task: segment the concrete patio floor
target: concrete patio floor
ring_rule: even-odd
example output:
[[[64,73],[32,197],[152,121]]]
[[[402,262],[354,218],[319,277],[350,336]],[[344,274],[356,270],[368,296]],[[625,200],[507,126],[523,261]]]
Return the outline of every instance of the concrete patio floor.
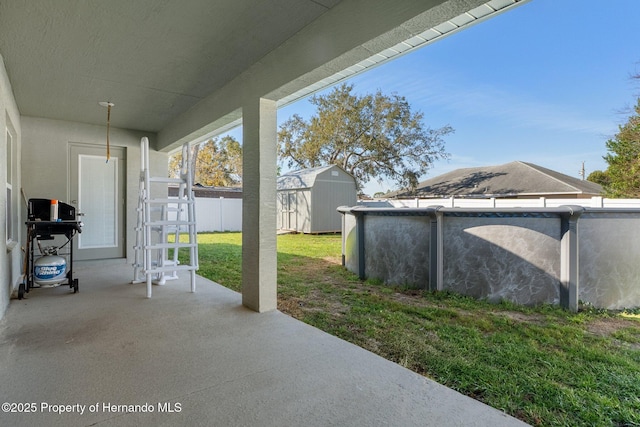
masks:
[[[0,425],[23,426],[164,426],[516,426],[525,424],[500,412],[353,345],[278,312],[259,314],[241,307],[241,295],[198,276],[196,294],[190,293],[187,275],[162,287],[154,286],[152,299],[146,299],[145,284],[131,285],[132,268],[123,262],[75,263],[75,277],[79,278],[80,293],[72,294],[67,287],[33,289],[24,300],[12,300],[4,319],[0,323],[0,393],[2,402],[21,404],[8,409],[33,410],[29,413],[6,412],[6,404],[0,414]],[[116,405],[139,405],[128,408]],[[61,409],[74,412],[57,413]]]

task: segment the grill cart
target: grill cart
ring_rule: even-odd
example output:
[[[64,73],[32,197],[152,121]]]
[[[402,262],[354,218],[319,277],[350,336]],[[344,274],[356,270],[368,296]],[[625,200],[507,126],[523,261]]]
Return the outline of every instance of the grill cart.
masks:
[[[67,283],[74,293],[78,292],[78,279],[73,279],[73,246],[71,242],[74,236],[82,231],[82,223],[77,220],[75,207],[59,201],[50,199],[29,199],[28,206],[27,237],[25,267],[25,278],[19,287],[18,298],[22,299],[27,291],[33,288],[58,286]],[[54,244],[42,247],[42,241],[48,241]],[[56,235],[62,237],[56,239]]]

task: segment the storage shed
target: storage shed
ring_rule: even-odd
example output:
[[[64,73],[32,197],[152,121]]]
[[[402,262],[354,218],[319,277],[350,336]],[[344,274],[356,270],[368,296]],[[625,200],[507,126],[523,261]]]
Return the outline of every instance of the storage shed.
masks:
[[[320,167],[290,172],[278,178],[277,187],[277,228],[305,233],[317,233],[340,232],[342,218],[336,209],[340,206],[355,206],[357,202],[357,191],[354,177],[336,165]]]

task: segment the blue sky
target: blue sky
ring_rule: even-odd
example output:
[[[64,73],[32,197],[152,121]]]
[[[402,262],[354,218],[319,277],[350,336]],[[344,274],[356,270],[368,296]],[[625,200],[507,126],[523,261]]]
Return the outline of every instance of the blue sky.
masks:
[[[587,174],[598,169],[607,169],[602,156],[606,154],[605,142],[616,133],[619,125],[625,122],[640,90],[640,81],[631,79],[631,75],[640,73],[640,0],[531,0],[525,4],[350,79],[356,93],[370,93],[379,89],[384,93],[396,93],[406,97],[413,109],[423,111],[428,127],[436,128],[450,124],[456,131],[445,138],[446,148],[452,158],[436,162],[424,179],[458,168],[501,164],[516,160],[531,162],[576,177],[584,160]],[[296,113],[308,118],[314,111],[306,98],[277,111],[280,123]],[[396,188],[392,182],[380,184],[372,180],[364,189],[369,194]]]

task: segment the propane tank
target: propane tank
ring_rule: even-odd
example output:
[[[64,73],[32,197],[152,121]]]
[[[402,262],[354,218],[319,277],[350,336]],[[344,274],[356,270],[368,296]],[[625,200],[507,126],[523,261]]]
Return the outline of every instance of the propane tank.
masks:
[[[64,257],[56,255],[48,255],[38,258],[34,263],[34,282],[41,285],[55,286],[60,284],[66,280],[66,261]]]

